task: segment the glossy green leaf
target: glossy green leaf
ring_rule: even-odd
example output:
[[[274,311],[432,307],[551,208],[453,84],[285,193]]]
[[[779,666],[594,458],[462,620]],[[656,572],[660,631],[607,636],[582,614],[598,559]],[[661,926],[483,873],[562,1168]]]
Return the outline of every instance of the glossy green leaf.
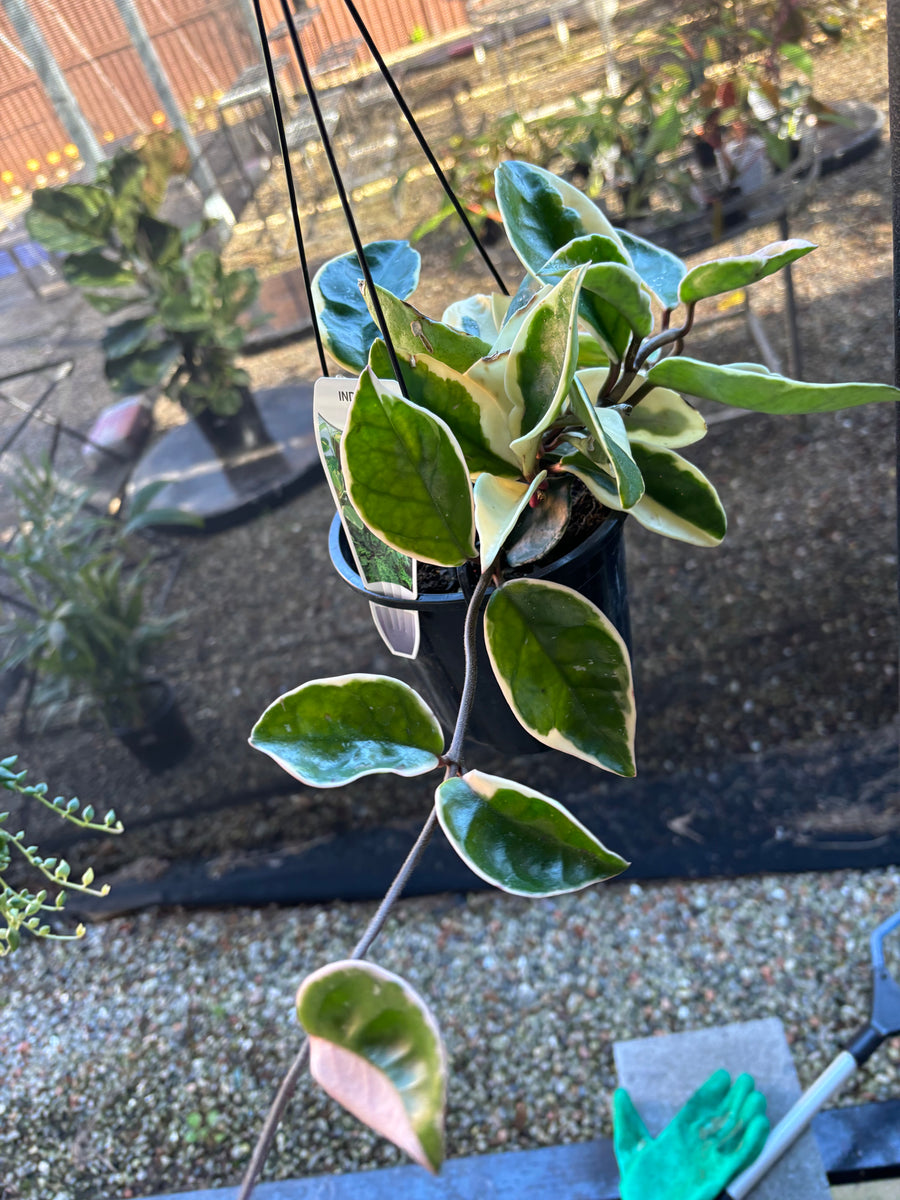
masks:
[[[635,441],[632,445],[632,452],[644,478],[645,494],[642,500],[628,511],[642,525],[665,536],[700,546],[716,546],[723,540],[727,527],[725,513],[714,487],[696,467],[672,451],[658,446],[647,446]]]
[[[511,297],[498,294],[477,294],[462,300],[454,302],[444,310],[441,319],[443,323],[470,335],[482,339],[492,345],[503,323]]]
[[[210,327],[213,319],[212,314],[202,303],[196,304],[187,295],[166,295],[159,305],[159,318],[167,328],[179,333],[196,332]]]
[[[602,611],[578,593],[559,584],[531,579],[516,579],[504,584],[492,594],[485,611],[485,639],[493,671],[517,719],[539,742],[621,775],[634,776],[634,741],[635,709],[629,655],[620,635]]]
[[[521,415],[522,434],[510,444],[517,455],[526,475],[531,473],[542,433],[547,430],[563,406],[574,375],[577,359],[577,300],[585,267],[573,270],[529,311],[514,341],[506,364],[505,379],[506,392]]]
[[[535,275],[555,252],[576,238],[595,233],[609,238],[622,245],[617,233],[597,206],[574,186],[542,168],[521,162],[501,162],[495,173],[495,192],[508,237],[515,252],[528,271]]]
[[[543,266],[538,273],[541,279],[556,281],[574,267],[590,264],[612,263],[630,267],[632,263],[622,247],[621,241],[602,234],[591,234],[577,237],[556,251]]]
[[[147,339],[156,324],[155,318],[151,315],[127,320],[110,327],[102,339],[102,346],[106,357],[110,359],[120,358],[136,351]]]
[[[592,408],[581,381],[576,376],[573,395],[577,413],[587,418],[586,425],[596,441],[596,448],[605,458],[609,473],[615,481],[619,503],[622,509],[631,509],[640,499],[644,492],[643,479],[633,457],[624,421],[620,413],[611,408]]]
[[[401,352],[399,358],[409,400],[443,420],[454,436],[463,452],[469,471],[508,475],[518,475],[518,459],[510,448],[509,406],[467,377],[433,357],[422,353],[410,356]],[[382,379],[391,375],[390,362],[385,344],[380,339],[373,344],[369,364],[376,376]]]
[[[136,241],[141,250],[155,267],[163,267],[172,263],[179,259],[183,251],[182,235],[180,229],[172,223],[160,220],[143,212],[138,218],[136,232]]]
[[[340,365],[356,375],[365,368],[372,343],[381,333],[372,320],[360,288],[363,274],[355,251],[331,260],[321,267],[312,281],[314,307],[327,349]],[[419,279],[420,256],[405,240],[372,242],[363,249],[375,284],[388,288],[395,296],[405,299],[414,291]]]
[[[552,478],[546,480],[542,489],[543,499],[533,507],[526,507],[505,544],[506,563],[514,568],[545,558],[561,542],[569,527],[572,509],[572,494],[571,481],[562,477]]]
[[[769,244],[753,254],[719,259],[699,265],[688,272],[680,283],[680,299],[685,303],[694,303],[703,299],[744,287],[772,274],[815,249],[816,244],[799,239],[792,239]]]
[[[422,774],[436,767],[443,748],[443,735],[436,717],[413,689],[393,678],[367,674],[351,674],[311,681],[279,697],[264,712],[251,731],[250,744],[273,759],[292,776],[312,786],[327,788],[340,786],[366,775],[389,772],[408,777]]]
[[[470,770],[461,777],[447,779],[436,791],[436,813],[446,836],[466,864],[480,877],[511,894],[532,897],[547,897],[575,891],[618,875],[630,864],[610,850],[556,800],[513,781]]]
[[[607,470],[597,465],[577,443],[565,442],[559,448],[559,464],[561,469],[581,481],[600,502],[610,508],[617,510],[622,508],[617,482]]]
[[[341,443],[342,466],[352,504],[369,528],[388,545],[415,558],[445,566],[455,566],[475,556],[473,503],[466,462],[459,446],[445,422],[420,407],[383,389],[369,369],[362,373]]]
[[[141,297],[128,296],[124,297],[120,295],[84,292],[83,297],[94,309],[106,315],[118,313],[136,303]]]
[[[82,254],[71,254],[63,261],[62,272],[65,279],[74,286],[90,288],[127,286],[136,282],[135,273],[120,262],[107,258],[96,249]]]
[[[721,366],[677,356],[664,359],[649,369],[647,378],[662,385],[705,399],[714,400],[727,405],[772,414],[796,414],[835,411],[874,402],[898,402],[900,391],[888,385],[872,383],[820,384],[797,381],[778,375],[732,366]]]
[[[629,265],[627,256],[618,244],[608,237],[595,235],[576,239],[562,248],[541,268],[540,277],[548,281],[559,279],[568,269],[588,264],[579,298],[579,317],[595,331],[610,355],[617,360],[622,358],[634,332],[643,338],[652,330],[653,320],[649,292],[640,277]]]
[[[349,1112],[380,1135],[389,1139],[422,1166],[436,1173],[444,1158],[444,1111],[446,1099],[447,1062],[437,1022],[426,1004],[404,980],[367,961],[335,961],[310,975],[301,984],[297,997],[297,1017],[310,1038],[310,1072],[320,1086]]]
[[[376,291],[395,350],[409,355],[428,354],[458,372],[464,372],[476,361],[490,351],[490,343],[478,337],[459,332],[448,325],[430,319],[408,303],[376,284]],[[373,322],[375,318],[373,306],[369,304]],[[363,296],[367,295],[363,284]]]
[[[647,444],[678,448],[692,444],[702,439],[707,434],[707,426],[703,416],[676,392],[667,388],[655,387],[624,417],[628,437]],[[608,377],[608,368],[578,370],[575,378],[582,383],[588,396],[596,402]],[[646,376],[639,373],[624,395],[622,402],[626,403],[646,382]]]
[[[542,471],[528,484],[518,480],[494,476],[485,472],[478,476],[474,484],[475,522],[480,541],[481,571],[487,570],[494,561],[531,498],[546,478],[546,472]]]
[[[625,418],[625,427],[629,437],[645,444],[676,448],[694,444],[707,434],[707,425],[700,413],[676,392],[659,386],[646,395]],[[642,381],[638,380],[624,397],[625,403]]]
[[[107,379],[114,390],[125,394],[143,391],[164,383],[181,358],[181,348],[172,341],[165,341],[114,359],[107,359],[104,369]]]
[[[617,229],[616,233],[631,259],[634,269],[660,301],[664,308],[675,309],[679,302],[679,288],[682,280],[687,272],[687,268],[683,261],[669,251],[625,230]]]
[[[32,204],[25,218],[26,227],[31,237],[52,252],[78,254],[105,247],[112,218],[112,201],[103,189],[91,185],[69,184],[62,187],[37,189],[32,195]]]

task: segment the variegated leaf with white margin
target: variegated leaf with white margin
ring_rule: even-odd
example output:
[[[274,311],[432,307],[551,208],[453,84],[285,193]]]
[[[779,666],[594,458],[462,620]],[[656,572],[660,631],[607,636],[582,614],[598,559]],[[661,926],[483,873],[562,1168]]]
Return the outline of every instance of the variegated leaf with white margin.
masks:
[[[574,239],[555,253],[540,270],[540,277],[547,281],[555,281],[573,267],[587,265],[579,301],[579,317],[598,337],[610,357],[620,361],[634,334],[644,338],[652,329],[651,292],[632,268],[620,244],[605,236],[597,234]]]
[[[311,786],[327,788],[342,786],[365,775],[389,772],[405,776],[420,775],[437,767],[444,745],[443,733],[435,715],[411,687],[390,677],[358,673],[310,681],[276,699],[264,712],[251,731],[250,745],[268,755],[293,777]]]
[[[424,1001],[405,980],[367,961],[348,960],[331,963],[310,974],[301,984],[297,996],[297,1017],[310,1039],[310,1073],[327,1094],[376,1133],[389,1139],[420,1165],[436,1173],[444,1159],[444,1115],[446,1099],[447,1061],[437,1021]]]
[[[591,404],[581,379],[576,376],[574,380],[571,395],[573,411],[584,423],[586,428],[595,440],[596,446],[603,456],[610,473],[616,482],[618,500],[623,509],[631,509],[640,499],[644,493],[644,483],[633,457],[625,424],[620,414],[613,408],[596,408]]]
[[[351,502],[366,525],[386,544],[417,559],[443,566],[456,566],[475,556],[474,511],[468,469],[462,450],[444,420],[384,388],[368,367],[360,378],[341,442],[341,464]]]
[[[466,333],[481,338],[490,346],[495,341],[503,322],[511,297],[498,294],[476,294],[463,300],[455,301],[444,310],[441,319],[442,323]]]
[[[668,448],[645,445],[635,441],[632,445],[633,454],[644,478],[645,494],[641,501],[630,510],[631,515],[642,525],[665,536],[699,546],[716,546],[723,540],[727,526],[726,515],[714,487],[698,468]]]
[[[470,473],[485,472],[514,476],[519,474],[518,458],[510,448],[508,403],[505,396],[497,397],[476,383],[467,375],[456,370],[437,358],[423,353],[412,355],[397,351],[409,401],[425,409],[444,421],[453,434],[463,452]],[[390,365],[386,346],[380,341],[374,344],[370,356],[370,365],[376,376],[383,379]]]
[[[517,256],[530,273],[536,274],[554,253],[575,238],[596,233],[610,238],[621,246],[622,242],[617,232],[599,208],[586,196],[571,184],[543,168],[522,162],[511,161],[500,164],[495,173],[495,193],[508,237]]]
[[[546,745],[623,776],[635,775],[634,752],[635,711],[630,659],[622,637],[601,610],[576,591],[559,584],[537,579],[515,579],[502,584],[492,595],[485,610],[485,641],[495,676],[517,719],[534,738]]]
[[[645,444],[677,448],[692,444],[702,439],[707,434],[707,425],[702,415],[677,392],[663,387],[655,387],[624,418],[626,431],[632,440],[638,440]],[[609,374],[606,368],[578,370],[576,377],[583,384],[588,395],[595,403]],[[645,382],[645,375],[639,374],[629,387],[622,401],[626,403]]]
[[[511,443],[511,448],[517,455],[526,476],[532,472],[541,435],[552,423],[565,403],[577,362],[577,336],[578,296],[585,267],[572,271],[530,310],[515,338],[506,367],[505,382],[507,395],[521,414],[522,435]]]
[[[433,321],[408,302],[395,296],[388,290],[376,284],[376,292],[395,351],[411,355],[426,353],[437,358],[457,371],[463,372],[488,351],[491,343],[478,336],[462,333],[445,323]],[[374,320],[376,313],[367,288],[364,284],[361,289]]]
[[[548,897],[576,891],[619,874],[629,865],[621,856],[611,852],[557,800],[518,783],[476,771],[467,771],[463,776],[445,780],[436,791],[436,812],[446,836],[466,864],[482,878],[508,893],[530,897]]]
[[[507,314],[488,355],[474,363],[466,373],[469,378],[495,396],[505,405],[509,405],[510,414],[509,425],[509,441],[515,440],[522,432],[521,420],[522,414],[521,407],[508,400],[506,386],[506,371],[512,345],[522,326],[530,313],[552,290],[552,284],[542,285],[528,297],[527,302],[512,315]]]
[[[480,541],[481,571],[487,570],[496,558],[502,547],[531,498],[546,478],[546,471],[541,471],[529,484],[516,480],[483,473],[476,480],[474,485],[475,521]]]

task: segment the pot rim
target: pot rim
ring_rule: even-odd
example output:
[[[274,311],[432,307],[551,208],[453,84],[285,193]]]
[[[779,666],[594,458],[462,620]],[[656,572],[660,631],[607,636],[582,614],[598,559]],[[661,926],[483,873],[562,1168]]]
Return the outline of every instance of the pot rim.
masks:
[[[346,539],[339,513],[335,512],[329,528],[328,544],[332,565],[346,584],[359,594],[371,602],[386,607],[410,610],[425,608],[433,604],[453,604],[466,606],[469,601],[462,591],[420,594],[416,599],[393,597],[374,592],[367,588],[344,548]],[[576,559],[599,548],[600,544],[620,531],[628,514],[624,512],[612,512],[584,541],[564,555],[537,569],[528,577],[541,579],[565,567]],[[495,588],[489,586],[487,594],[491,594]]]

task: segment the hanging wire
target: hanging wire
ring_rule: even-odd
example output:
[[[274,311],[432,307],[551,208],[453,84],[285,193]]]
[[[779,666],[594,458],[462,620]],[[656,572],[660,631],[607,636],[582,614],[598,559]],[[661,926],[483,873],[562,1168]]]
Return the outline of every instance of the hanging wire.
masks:
[[[402,113],[442,186],[444,191],[464,225],[469,236],[504,295],[510,294],[486,248],[482,242],[426,139],[415,117],[402,94],[388,66],[375,43],[353,0],[344,0],[344,5],[356,24],[380,71]]]
[[[269,85],[274,107],[280,150],[288,192],[293,227],[300,258],[301,269],[322,373],[326,378],[330,374],[320,328],[315,311],[310,273],[305,248],[293,176],[290,166],[289,149],[276,78],[261,8],[261,0],[252,0],[263,52]]]
[[[335,155],[330,135],[325,124],[309,68],[291,12],[288,0],[279,0],[284,18],[323,147],[335,185],[343,213],[349,229],[373,308],[375,318],[387,347],[393,373],[405,398],[409,398],[394,345],[390,335],[348,196]],[[316,321],[311,286],[307,292],[311,313]],[[276,113],[276,120],[280,128],[279,135],[281,139],[283,124],[280,113]],[[290,174],[290,161],[284,159],[285,170]],[[263,29],[261,36],[266,37]]]

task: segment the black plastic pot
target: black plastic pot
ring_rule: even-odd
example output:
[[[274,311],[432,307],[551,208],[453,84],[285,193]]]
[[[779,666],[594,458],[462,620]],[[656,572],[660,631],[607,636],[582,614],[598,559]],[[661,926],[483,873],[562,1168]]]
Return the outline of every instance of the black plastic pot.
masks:
[[[194,416],[193,420],[220,459],[224,462],[271,445],[272,440],[255,400],[248,389],[242,388],[241,406],[234,414],[218,415],[210,409],[205,409]]]
[[[144,723],[138,728],[121,727],[112,722],[112,731],[140,763],[155,774],[179,764],[189,753],[193,745],[193,738],[178,707],[173,690],[165,680],[149,679],[139,685],[140,706],[145,715]]]
[[[340,577],[359,594],[375,604],[418,611],[421,631],[419,656],[409,664],[419,688],[449,735],[455,725],[464,681],[463,628],[468,599],[462,591],[421,595],[416,601],[388,598],[368,590],[355,569],[337,513],[330,528],[329,549],[332,562]],[[631,638],[625,572],[624,513],[609,518],[575,550],[536,570],[532,576],[572,587],[592,601],[608,616],[631,650]],[[469,739],[507,755],[543,752],[547,748],[527,734],[512,713],[496,681],[484,646],[483,625],[479,622],[478,643],[478,674],[475,702],[469,726]]]

